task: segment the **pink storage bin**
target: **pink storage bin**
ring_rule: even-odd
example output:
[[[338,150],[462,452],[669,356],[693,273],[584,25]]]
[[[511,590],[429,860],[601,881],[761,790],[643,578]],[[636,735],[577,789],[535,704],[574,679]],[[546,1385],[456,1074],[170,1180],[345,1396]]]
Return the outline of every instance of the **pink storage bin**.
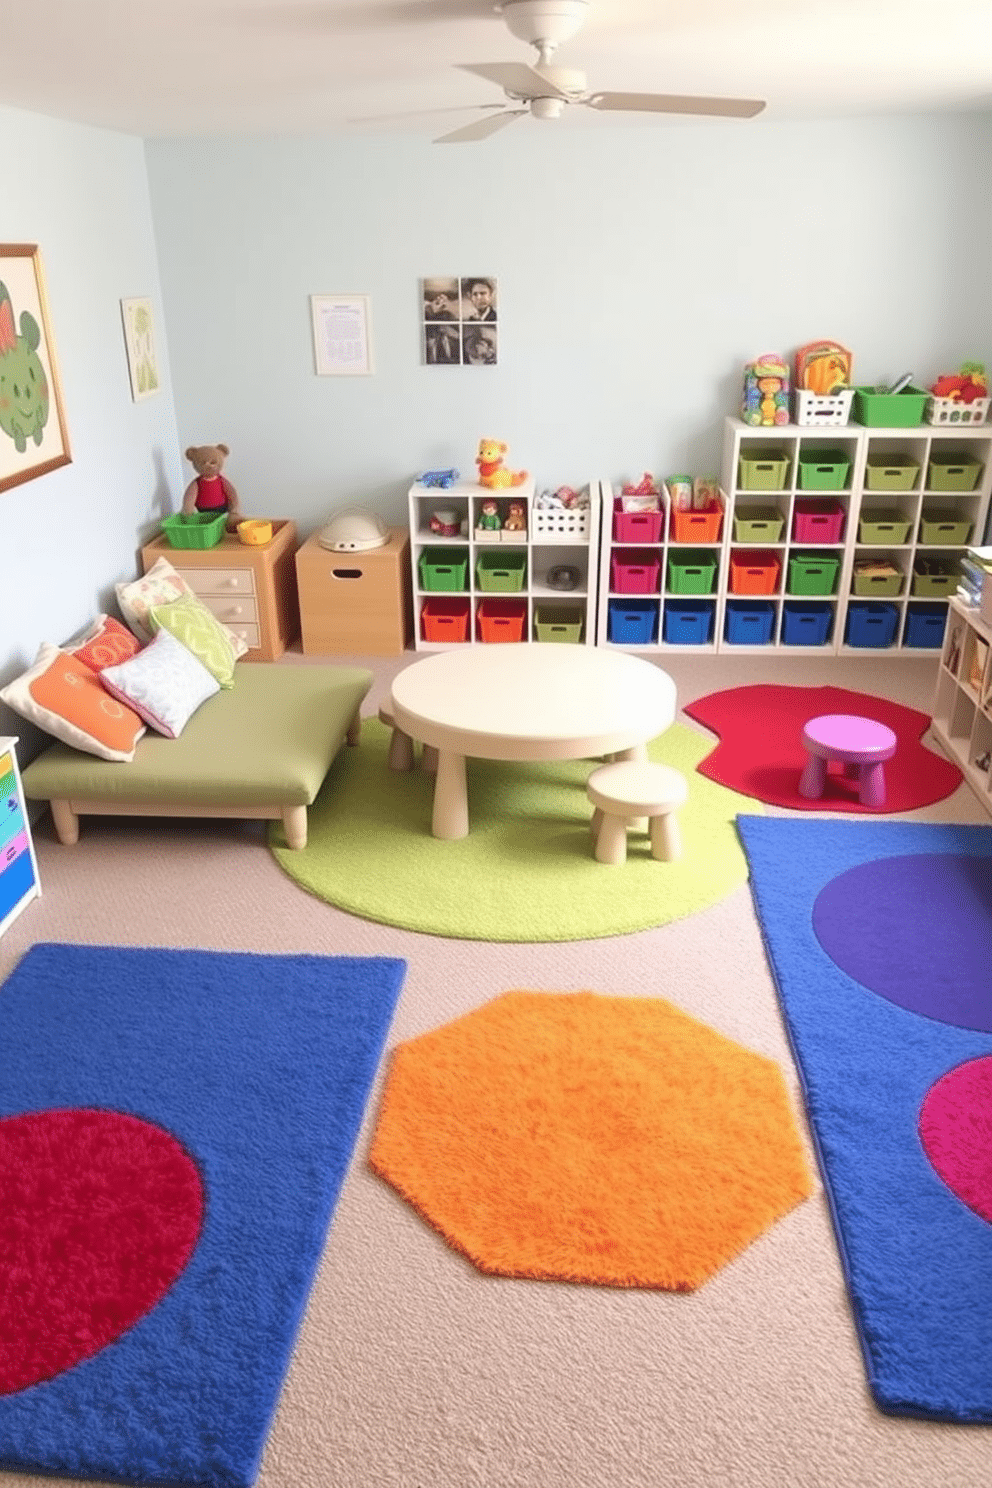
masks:
[[[659,593],[661,567],[659,555],[635,549],[618,549],[611,555],[611,590],[616,593]]]
[[[827,499],[797,499],[795,503],[793,526],[793,539],[804,544],[835,543],[842,541],[845,515],[843,506],[838,501]]]
[[[614,500],[613,531],[613,540],[621,542],[655,542],[660,540],[664,515],[663,511],[623,512],[620,497]]]

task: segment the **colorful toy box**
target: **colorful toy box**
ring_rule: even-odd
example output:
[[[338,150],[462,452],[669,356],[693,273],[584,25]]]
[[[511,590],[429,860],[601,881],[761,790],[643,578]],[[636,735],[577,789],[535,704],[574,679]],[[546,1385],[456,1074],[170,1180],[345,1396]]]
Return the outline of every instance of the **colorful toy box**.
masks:
[[[790,393],[790,370],[787,362],[778,354],[766,353],[744,367],[741,416],[745,423],[755,426],[785,425],[789,423]]]

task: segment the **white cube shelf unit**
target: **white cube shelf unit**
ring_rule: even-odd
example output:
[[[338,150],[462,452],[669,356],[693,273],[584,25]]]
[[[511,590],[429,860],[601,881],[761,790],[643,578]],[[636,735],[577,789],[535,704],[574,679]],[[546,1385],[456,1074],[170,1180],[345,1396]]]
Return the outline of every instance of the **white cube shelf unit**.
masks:
[[[663,488],[658,512],[623,512],[620,487],[601,480],[602,534],[601,538],[597,630],[599,644],[638,651],[671,650],[715,653],[721,620],[726,558],[725,535],[726,517],[724,496],[718,512],[673,512],[668,490]]]
[[[979,610],[953,598],[950,602],[938,676],[930,733],[947,755],[958,764],[986,811],[992,814],[992,626],[981,619]]]
[[[992,489],[992,426],[882,428],[850,424],[828,428],[800,426],[754,427],[730,417],[725,421],[721,481],[727,499],[725,583],[719,651],[772,650],[794,655],[798,646],[833,655],[899,654],[918,657],[928,648],[938,649],[948,603],[957,586],[958,565],[969,544],[983,541]],[[735,573],[747,584],[748,550],[774,573],[774,592],[748,597],[736,591]],[[749,644],[746,628],[732,623],[752,597],[768,632]]]
[[[409,505],[416,650],[441,650],[460,645],[508,641],[595,644],[596,634],[596,589],[600,526],[599,481],[586,486],[587,505],[566,508],[541,505],[532,478],[518,486],[494,490],[461,478],[446,488],[428,487],[417,481],[409,488]],[[523,505],[523,530],[482,526],[483,503],[496,500],[500,521],[505,523],[511,501]],[[450,514],[455,531],[437,531],[430,525],[438,513]],[[563,586],[572,577],[572,588]]]

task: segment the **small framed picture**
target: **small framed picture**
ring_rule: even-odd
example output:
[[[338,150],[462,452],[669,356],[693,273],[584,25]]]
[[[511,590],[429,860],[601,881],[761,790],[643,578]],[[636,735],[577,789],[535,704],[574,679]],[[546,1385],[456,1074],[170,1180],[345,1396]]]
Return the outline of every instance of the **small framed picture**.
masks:
[[[311,310],[316,374],[321,376],[334,375],[358,376],[371,374],[373,370],[372,360],[370,300],[365,294],[311,295]]]
[[[121,300],[121,307],[132,399],[138,401],[154,395],[161,389],[156,356],[152,304],[150,298],[128,298]]]

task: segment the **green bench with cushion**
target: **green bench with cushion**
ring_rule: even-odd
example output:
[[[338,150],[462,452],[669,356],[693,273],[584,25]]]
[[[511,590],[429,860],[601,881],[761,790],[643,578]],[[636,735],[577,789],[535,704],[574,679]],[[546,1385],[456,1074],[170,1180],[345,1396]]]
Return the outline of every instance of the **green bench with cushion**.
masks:
[[[312,804],[342,743],[358,744],[361,704],[372,686],[373,674],[363,669],[317,664],[242,663],[238,666],[235,686],[212,695],[194,714],[175,740],[148,732],[138,741],[132,761],[104,760],[58,741],[44,751],[21,772],[26,797],[49,803],[59,840],[67,845],[78,841],[80,815],[192,816],[281,819],[289,848],[306,847],[308,807]]]

